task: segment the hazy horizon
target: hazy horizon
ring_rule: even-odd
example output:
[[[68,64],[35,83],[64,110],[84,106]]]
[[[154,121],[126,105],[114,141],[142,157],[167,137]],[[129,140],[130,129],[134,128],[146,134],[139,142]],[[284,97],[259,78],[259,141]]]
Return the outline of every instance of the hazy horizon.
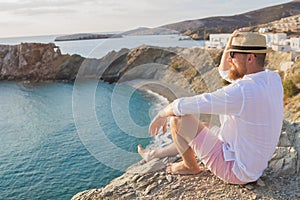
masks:
[[[151,28],[182,21],[217,16],[228,16],[243,13],[270,6],[291,2],[291,0],[254,0],[249,3],[249,1],[239,1],[235,0],[229,1],[213,0],[208,2],[201,0],[175,0],[171,2],[164,0],[129,0],[125,1],[117,0],[112,1],[96,0],[88,0],[84,1],[74,0],[22,0],[0,0],[0,25],[1,27],[0,38],[35,36],[52,35],[59,35],[81,33],[110,32],[121,32],[131,30],[140,27],[147,27]]]

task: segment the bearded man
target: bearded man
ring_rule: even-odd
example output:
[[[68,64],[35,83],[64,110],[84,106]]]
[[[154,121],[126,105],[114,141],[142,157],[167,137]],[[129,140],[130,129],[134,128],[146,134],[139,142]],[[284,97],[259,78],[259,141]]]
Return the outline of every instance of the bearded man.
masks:
[[[161,158],[179,153],[182,158],[181,162],[171,164],[166,168],[167,173],[176,174],[196,174],[201,172],[195,156],[196,154],[203,164],[214,174],[226,182],[234,184],[244,184],[255,181],[261,176],[274,152],[280,136],[283,117],[283,90],[280,76],[276,73],[263,68],[267,51],[266,40],[264,36],[249,32],[241,32],[237,30],[233,32],[224,51],[219,68],[220,75],[225,79],[231,82],[231,84],[213,92],[201,94],[191,97],[185,97],[177,99],[160,111],[150,124],[149,131],[153,136],[157,135],[161,127],[165,133],[168,116],[170,119],[170,125],[173,143],[162,149],[147,150],[138,145],[138,151],[143,158],[148,161],[154,158]],[[216,114],[220,116],[221,126],[209,128],[193,116],[196,113]]]

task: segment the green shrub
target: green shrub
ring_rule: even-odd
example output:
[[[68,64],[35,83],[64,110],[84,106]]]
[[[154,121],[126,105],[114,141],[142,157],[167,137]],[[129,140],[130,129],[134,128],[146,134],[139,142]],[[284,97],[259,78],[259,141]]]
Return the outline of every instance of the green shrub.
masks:
[[[299,93],[299,89],[297,87],[291,79],[288,79],[283,81],[284,95],[286,97],[291,97]]]
[[[179,70],[181,68],[179,63],[178,62],[174,62],[169,65],[176,70]]]

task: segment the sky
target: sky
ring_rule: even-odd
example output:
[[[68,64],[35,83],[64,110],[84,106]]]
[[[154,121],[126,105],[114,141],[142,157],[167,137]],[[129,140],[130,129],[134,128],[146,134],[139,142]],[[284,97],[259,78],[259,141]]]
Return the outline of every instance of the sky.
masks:
[[[291,0],[212,0],[115,0],[0,0],[0,37],[32,36],[81,33],[100,32],[128,31],[140,27],[155,27],[163,25],[193,19],[198,19],[215,16],[225,16],[238,14],[258,9],[269,6],[290,2]]]

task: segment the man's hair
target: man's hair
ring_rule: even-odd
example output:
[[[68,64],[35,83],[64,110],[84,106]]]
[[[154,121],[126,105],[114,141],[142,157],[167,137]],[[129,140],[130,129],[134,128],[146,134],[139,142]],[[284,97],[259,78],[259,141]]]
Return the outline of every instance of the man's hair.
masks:
[[[261,54],[263,53],[257,53],[255,54],[256,56],[256,64],[259,66],[264,67],[266,55],[265,53]]]

